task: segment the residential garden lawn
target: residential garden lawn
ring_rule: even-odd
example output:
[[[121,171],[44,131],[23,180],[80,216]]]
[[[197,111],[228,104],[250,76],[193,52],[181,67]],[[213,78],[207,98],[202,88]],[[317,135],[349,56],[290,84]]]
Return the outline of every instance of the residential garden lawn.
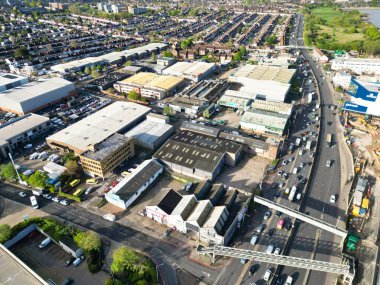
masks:
[[[340,15],[344,14],[340,12],[335,10],[333,7],[318,7],[311,10],[312,14],[316,15],[325,20],[328,25],[332,23],[330,22],[336,17],[339,15]]]

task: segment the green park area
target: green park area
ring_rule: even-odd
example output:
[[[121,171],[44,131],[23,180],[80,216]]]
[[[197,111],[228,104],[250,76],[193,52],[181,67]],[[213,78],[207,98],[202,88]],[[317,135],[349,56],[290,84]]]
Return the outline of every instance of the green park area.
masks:
[[[375,55],[380,53],[380,32],[378,28],[362,19],[364,15],[355,10],[349,11],[344,11],[338,8],[321,6],[319,7],[305,7],[304,12],[305,18],[304,37],[306,45],[315,45],[320,48],[326,50],[355,50],[362,54]]]

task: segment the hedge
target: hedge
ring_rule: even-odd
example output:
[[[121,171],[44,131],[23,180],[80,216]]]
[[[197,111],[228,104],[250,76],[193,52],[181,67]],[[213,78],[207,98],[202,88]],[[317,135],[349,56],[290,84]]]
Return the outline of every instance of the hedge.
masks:
[[[58,195],[62,197],[65,197],[69,199],[73,200],[77,202],[81,202],[81,198],[70,194],[65,193],[61,191],[59,191]]]

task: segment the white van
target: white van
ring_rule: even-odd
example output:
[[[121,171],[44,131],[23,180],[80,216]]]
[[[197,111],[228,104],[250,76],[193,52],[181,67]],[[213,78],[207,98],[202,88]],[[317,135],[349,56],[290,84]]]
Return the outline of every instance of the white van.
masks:
[[[34,160],[37,159],[40,153],[38,152],[34,152],[36,153],[31,154],[29,157],[30,160]]]
[[[39,248],[41,249],[44,248],[51,243],[52,239],[51,241],[51,238],[47,238],[45,239],[39,244]]]
[[[269,268],[265,273],[263,277],[264,281],[269,281],[272,275],[272,272]]]
[[[286,280],[285,285],[292,285],[293,281],[293,278],[290,276],[288,276]]]
[[[267,254],[272,254],[274,250],[274,246],[271,244],[270,243],[266,251]]]
[[[296,166],[293,170],[293,174],[297,174],[298,170],[298,168]]]

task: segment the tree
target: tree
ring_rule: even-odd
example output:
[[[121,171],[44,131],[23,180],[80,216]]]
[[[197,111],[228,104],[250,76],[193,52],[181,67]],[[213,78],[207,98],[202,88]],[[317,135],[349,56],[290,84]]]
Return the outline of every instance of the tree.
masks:
[[[243,56],[244,55],[248,52],[247,51],[245,45],[241,45],[239,48],[239,50]]]
[[[11,236],[11,228],[10,226],[6,224],[2,224],[1,226],[0,224],[0,243],[3,243],[7,241]]]
[[[73,152],[67,152],[63,154],[62,159],[63,163],[65,164],[67,161],[72,160],[77,161],[77,158]]]
[[[93,231],[89,230],[85,232],[79,232],[74,238],[75,241],[78,246],[84,250],[88,252],[91,251],[98,251],[102,248],[101,247],[102,244],[100,235]]]
[[[79,165],[77,161],[73,160],[68,160],[65,164],[66,169],[67,169],[66,171],[68,175],[78,175],[81,171],[80,165]]]
[[[235,61],[240,61],[242,59],[242,55],[240,51],[238,51],[234,54],[233,59]]]
[[[113,261],[111,265],[111,271],[115,273],[122,273],[128,270],[136,272],[144,272],[145,267],[143,262],[143,258],[141,255],[125,246],[121,246],[114,251],[113,256]]]
[[[128,93],[128,99],[133,100],[139,100],[140,98],[140,96],[136,91],[132,90]]]
[[[86,67],[84,71],[87,75],[91,74],[91,69],[88,67]]]
[[[151,57],[152,61],[156,62],[157,60],[157,56],[155,52],[152,52],[152,53]]]
[[[72,48],[76,48],[78,45],[77,41],[75,40],[70,40],[69,42],[69,46]]]
[[[31,0],[30,5],[30,7],[36,7],[36,2],[33,0]]]
[[[277,37],[276,35],[272,35],[272,36],[267,37],[265,41],[266,44],[272,46],[277,43]]]
[[[92,78],[96,78],[95,79],[101,76],[100,72],[97,70],[93,71],[91,73]]]
[[[45,172],[39,171],[37,171],[31,175],[27,180],[28,184],[36,188],[40,188],[44,189],[47,185],[47,182],[46,182],[49,177],[48,176]]]
[[[37,4],[36,2],[37,7],[41,7],[42,5],[42,4],[41,0],[37,0]]]
[[[28,55],[28,51],[25,47],[21,47],[16,49],[14,54],[15,58],[23,58],[27,56]]]
[[[165,107],[163,109],[163,113],[164,115],[168,115],[172,114],[172,109],[169,105],[165,105]]]
[[[15,181],[17,180],[17,174],[15,169],[12,163],[8,163],[1,166],[1,176],[8,180]]]
[[[129,60],[125,62],[124,66],[130,66],[134,63],[130,60]]]
[[[163,57],[167,57],[172,58],[174,57],[173,53],[171,51],[167,50],[168,51],[165,51],[162,53]]]

